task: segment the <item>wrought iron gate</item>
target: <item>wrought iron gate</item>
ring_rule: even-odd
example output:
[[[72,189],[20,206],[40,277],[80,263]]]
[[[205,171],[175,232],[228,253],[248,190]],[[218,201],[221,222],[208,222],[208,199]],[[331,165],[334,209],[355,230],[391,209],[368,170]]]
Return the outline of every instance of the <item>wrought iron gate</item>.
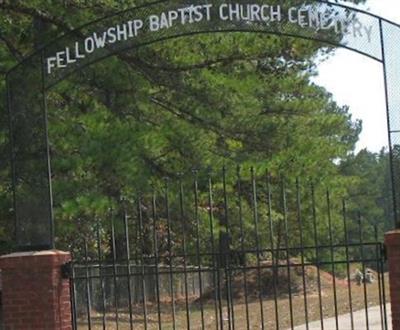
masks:
[[[385,253],[381,240],[384,229],[368,222],[351,199],[341,197],[339,189],[329,189],[316,181],[301,181],[255,174],[255,170],[230,172],[224,169],[221,174],[197,173],[156,184],[149,190],[144,189],[131,200],[122,200],[119,209],[111,210],[109,219],[98,219],[95,227],[83,235],[80,247],[75,247],[75,260],[71,266],[71,273],[74,325],[76,329],[287,329],[302,325],[299,329],[308,329],[310,321],[319,322],[321,329],[388,329],[385,288],[388,280],[385,270]],[[373,305],[378,311],[378,325],[369,312]]]

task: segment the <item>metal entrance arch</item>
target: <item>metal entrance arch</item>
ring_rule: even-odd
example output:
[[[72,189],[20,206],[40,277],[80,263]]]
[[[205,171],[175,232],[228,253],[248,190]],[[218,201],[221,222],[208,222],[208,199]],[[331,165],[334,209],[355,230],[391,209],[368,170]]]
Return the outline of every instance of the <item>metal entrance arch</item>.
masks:
[[[299,1],[298,6],[278,5],[273,6],[264,1],[254,1],[250,4],[262,9],[252,18],[230,16],[229,5],[249,5],[245,1],[227,2],[218,1],[212,4],[206,1],[191,5],[184,1],[160,1],[131,9],[97,20],[70,32],[44,47],[13,68],[7,75],[8,107],[10,115],[10,135],[12,150],[12,169],[16,225],[16,238],[18,249],[54,248],[54,242],[50,157],[47,123],[46,95],[49,89],[76,71],[112,55],[121,54],[125,50],[168,39],[195,34],[218,32],[256,32],[310,39],[352,50],[382,63],[384,73],[391,160],[394,214],[397,226],[400,227],[400,90],[400,41],[400,26],[375,15],[343,5],[319,0]],[[163,14],[168,19],[162,24]],[[265,14],[271,9],[270,15]]]

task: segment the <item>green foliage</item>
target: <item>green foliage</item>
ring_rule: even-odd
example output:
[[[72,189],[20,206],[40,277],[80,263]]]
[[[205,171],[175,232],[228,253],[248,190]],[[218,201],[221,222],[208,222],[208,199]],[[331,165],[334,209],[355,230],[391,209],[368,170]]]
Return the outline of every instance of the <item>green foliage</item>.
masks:
[[[339,165],[341,173],[351,179],[351,184],[348,188],[348,209],[349,217],[356,223],[358,218],[361,219],[364,230],[364,240],[373,241],[375,236],[374,229],[376,225],[380,238],[382,237],[381,233],[392,229],[394,225],[393,222],[393,207],[392,202],[389,154],[383,148],[380,153],[373,153],[366,150],[362,150],[356,155],[351,155]],[[357,229],[353,223],[353,234],[357,235]]]
[[[154,216],[151,211],[151,192],[164,186],[164,177],[188,182],[181,174],[195,169],[220,168],[224,165],[228,167],[226,190],[232,195],[237,189],[234,170],[237,163],[254,168],[256,177],[263,176],[268,170],[275,179],[284,174],[290,180],[296,177],[311,179],[321,187],[331,187],[333,196],[356,194],[364,189],[364,182],[385,168],[374,164],[370,157],[352,155],[362,124],[352,119],[347,107],[339,107],[327,91],[311,82],[311,78],[317,74],[316,58],[322,49],[328,55],[331,49],[313,41],[257,34],[233,33],[217,33],[169,40],[132,50],[93,65],[57,85],[48,95],[49,121],[58,246],[67,249],[79,245],[81,235],[94,239],[100,222],[102,241],[110,240],[110,218],[121,219],[123,211],[120,206],[120,199],[128,201],[130,213],[137,216],[136,198],[139,193],[144,197],[139,208],[143,208],[143,228],[135,227],[136,235],[147,235],[145,250],[151,252],[151,224]],[[26,55],[67,30],[112,12],[145,2],[141,1],[52,1],[4,1],[0,8],[4,14],[1,21],[0,70],[4,72]],[[216,206],[215,220],[211,225],[207,201],[207,175],[199,174],[198,183],[204,189],[200,194],[197,218],[184,212],[189,237],[195,237],[198,219],[200,240],[210,246],[210,227],[214,232],[216,245],[225,230],[222,197],[224,188],[219,177],[214,183]],[[235,201],[226,206],[233,228],[240,233],[240,211],[243,218],[246,243],[254,238],[252,187],[249,173],[243,173],[243,198],[241,210]],[[178,198],[179,187],[170,187],[171,219],[175,219],[172,237],[179,249],[184,228],[176,220],[182,218],[181,203],[185,210],[193,210],[193,197]],[[11,218],[9,173],[3,161],[0,208],[2,227],[0,239],[9,240]],[[282,226],[284,215],[280,203],[274,204],[270,214],[265,203],[259,203],[260,228],[258,234],[266,238],[270,233],[265,219],[271,216],[274,228]],[[292,243],[300,244],[296,213],[291,212],[288,217]],[[159,234],[163,237],[165,250],[167,220],[165,206],[158,200],[160,212]],[[362,205],[373,220],[383,216],[378,210],[385,202]],[[333,230],[339,234],[342,229],[339,203],[332,214]],[[305,221],[304,244],[314,243],[312,221]],[[387,190],[387,181],[377,180],[374,186],[374,199]],[[232,248],[240,248],[240,234],[232,237]],[[327,219],[317,224],[321,233],[327,233]],[[187,249],[193,252],[196,247],[196,240],[188,240]],[[273,243],[278,244],[283,237],[274,232]],[[258,201],[265,200],[267,196],[265,190],[258,195]],[[2,140],[6,135],[6,120],[2,125]],[[326,206],[320,206],[317,211],[326,215]],[[119,225],[116,235],[123,235],[123,226]],[[318,203],[323,205],[324,193],[320,193]],[[300,192],[309,199],[311,194],[304,189]],[[304,211],[309,216],[312,212],[309,204]],[[325,234],[318,239],[325,241],[330,238]],[[104,247],[107,252],[110,244],[104,242]],[[289,209],[296,209],[293,201]]]

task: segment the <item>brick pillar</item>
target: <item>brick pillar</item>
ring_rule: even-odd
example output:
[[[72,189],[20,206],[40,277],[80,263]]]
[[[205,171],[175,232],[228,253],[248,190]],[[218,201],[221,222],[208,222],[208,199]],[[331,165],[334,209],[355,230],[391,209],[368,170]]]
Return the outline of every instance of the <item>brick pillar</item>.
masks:
[[[385,244],[387,252],[389,273],[391,303],[392,317],[393,330],[400,330],[400,230],[394,230],[386,233],[385,238]]]
[[[61,266],[72,259],[69,253],[53,250],[48,251],[15,253],[0,257],[0,263],[2,287],[2,295],[4,330],[72,330],[70,297],[69,280],[62,278],[61,271]]]

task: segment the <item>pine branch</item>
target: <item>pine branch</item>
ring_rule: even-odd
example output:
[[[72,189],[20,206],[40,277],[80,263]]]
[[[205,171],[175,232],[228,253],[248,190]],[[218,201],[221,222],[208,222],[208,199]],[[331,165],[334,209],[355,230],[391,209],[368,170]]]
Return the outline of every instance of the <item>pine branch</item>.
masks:
[[[21,52],[15,47],[14,46],[11,41],[6,38],[5,36],[0,34],[0,41],[2,41],[5,45],[14,58],[19,62],[20,61],[23,59],[23,56]]]
[[[50,23],[57,26],[61,28],[65,31],[69,31],[73,30],[73,26],[69,25],[63,20],[51,15],[48,13],[36,8],[28,7],[23,5],[19,2],[15,2],[9,3],[4,2],[0,4],[0,10],[12,11],[14,13],[27,15],[41,20],[44,22]]]

